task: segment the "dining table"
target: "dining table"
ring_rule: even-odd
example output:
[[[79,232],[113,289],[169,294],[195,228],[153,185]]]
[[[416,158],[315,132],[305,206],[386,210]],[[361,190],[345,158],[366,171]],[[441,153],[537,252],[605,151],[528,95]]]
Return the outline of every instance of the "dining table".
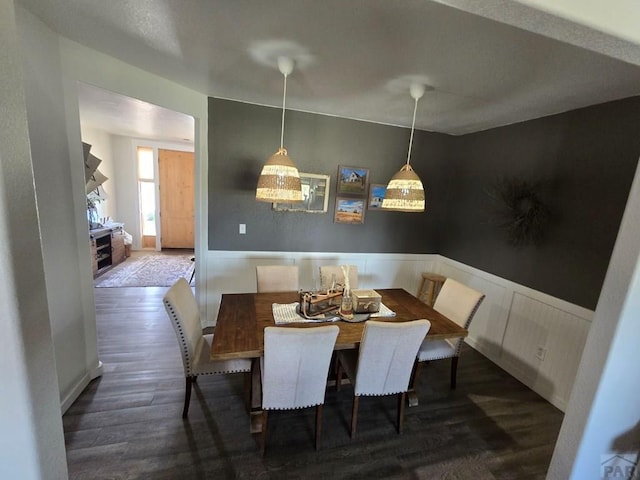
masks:
[[[252,432],[259,432],[261,428],[258,413],[261,406],[260,359],[264,351],[264,328],[276,325],[273,314],[273,304],[291,304],[300,300],[300,292],[273,292],[269,293],[224,293],[222,296],[210,353],[211,360],[222,360],[242,358],[253,359],[251,387]],[[381,297],[381,303],[394,313],[394,316],[379,317],[374,320],[393,322],[404,322],[419,319],[427,319],[432,324],[424,340],[437,340],[467,337],[467,330],[401,288],[390,289],[374,289]],[[340,329],[335,345],[335,350],[353,349],[358,348],[366,322],[333,321]],[[300,323],[288,323],[281,328],[312,328],[326,323],[320,322],[306,322],[301,316]],[[417,405],[417,396],[414,391],[409,391],[409,405]]]

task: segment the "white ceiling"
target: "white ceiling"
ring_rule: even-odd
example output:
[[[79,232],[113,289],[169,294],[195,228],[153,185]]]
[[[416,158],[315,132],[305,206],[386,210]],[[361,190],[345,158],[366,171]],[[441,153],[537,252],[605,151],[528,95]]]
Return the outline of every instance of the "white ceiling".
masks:
[[[296,67],[288,81],[287,108],[396,125],[410,126],[413,104],[408,89],[411,80],[421,80],[435,87],[420,100],[416,123],[419,129],[460,135],[640,94],[640,44],[529,7],[533,1],[478,0],[322,0],[179,0],[131,1],[78,0],[16,0],[53,29],[72,40],[211,96],[276,106],[282,103],[282,76],[276,68],[276,57],[285,53],[296,60]],[[193,138],[193,122],[183,115],[174,116],[147,104],[86,86],[79,91],[83,118],[104,129],[121,128],[120,133],[154,138],[160,128],[168,128],[170,139]]]
[[[100,129],[116,135],[178,143],[194,144],[195,123],[193,117],[136,99],[115,93],[90,85],[79,83],[78,88],[79,105],[81,125]]]

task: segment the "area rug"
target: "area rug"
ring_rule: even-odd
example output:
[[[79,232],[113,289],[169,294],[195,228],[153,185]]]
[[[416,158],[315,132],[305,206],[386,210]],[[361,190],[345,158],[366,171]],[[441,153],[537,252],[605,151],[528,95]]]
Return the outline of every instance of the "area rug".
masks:
[[[193,255],[151,255],[136,256],[131,257],[97,279],[94,284],[95,287],[137,287],[170,286],[181,277],[190,280],[195,264],[191,259]]]

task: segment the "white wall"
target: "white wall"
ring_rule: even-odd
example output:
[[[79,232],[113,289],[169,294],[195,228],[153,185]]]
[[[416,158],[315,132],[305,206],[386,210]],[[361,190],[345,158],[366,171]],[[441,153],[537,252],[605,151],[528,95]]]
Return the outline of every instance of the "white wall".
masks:
[[[3,381],[0,396],[0,478],[28,480],[67,478],[67,472],[57,379],[48,310],[47,293],[32,169],[29,140],[21,42],[15,20],[13,1],[0,0],[0,103],[2,110],[0,117],[0,272],[0,303],[2,310],[0,345],[0,377]],[[55,141],[53,147],[60,147]]]
[[[27,11],[18,6],[15,21],[12,0],[0,0],[0,77],[3,111],[0,128],[0,266],[3,272],[0,282],[0,298],[5,312],[0,365],[4,387],[9,394],[1,394],[0,477],[25,479],[48,478],[59,480],[67,477],[61,415],[93,377],[100,374],[101,366],[97,356],[97,339],[89,247],[83,160],[76,86],[79,80],[192,115],[196,120],[196,154],[198,213],[196,221],[196,252],[206,244],[207,195],[207,97],[59,37]],[[203,279],[199,284],[197,294],[207,287]],[[198,275],[205,275],[206,265],[198,268]],[[34,186],[37,193],[37,219]],[[27,126],[31,136],[27,145]],[[28,150],[33,151],[33,164]]]
[[[106,131],[99,129],[81,125],[81,129],[82,141],[91,145],[90,153],[101,160],[98,169],[109,179],[100,187],[101,195],[107,199],[97,205],[98,214],[99,218],[108,217],[115,221],[119,221],[116,215],[117,209],[117,200],[114,176],[115,171],[114,164],[114,157],[112,153],[112,136]]]
[[[208,255],[208,311],[212,314],[204,319],[203,326],[214,325],[222,293],[256,292],[255,269],[257,265],[273,264],[300,265],[300,288],[312,288],[320,265],[331,264],[355,264],[358,268],[360,288],[402,288],[416,295],[422,271],[436,272],[455,279],[484,293],[486,297],[472,323],[467,342],[495,363],[510,373],[561,410],[566,408],[591,321],[594,312],[438,255],[368,254],[350,253],[244,252],[210,251]],[[539,346],[544,349],[543,359],[536,357]]]
[[[196,222],[196,253],[207,242],[202,238],[206,229],[207,202],[206,190],[207,150],[206,141],[207,97],[118,61],[58,36],[25,10],[18,8],[18,27],[23,40],[25,67],[27,71],[27,98],[34,159],[34,170],[40,213],[47,289],[60,390],[61,408],[65,410],[94,376],[100,373],[101,366],[97,354],[97,340],[86,213],[86,200],[80,124],[76,86],[81,81],[191,115],[196,119],[196,161],[197,175],[196,198],[200,200]],[[206,286],[202,279],[197,288],[197,296]],[[199,266],[197,275],[204,275],[207,266]]]
[[[637,170],[603,287],[569,404],[568,410],[556,446],[547,478],[580,480],[587,478],[601,478],[601,463],[615,453],[631,453],[636,463],[640,455],[640,384],[637,370],[640,338],[640,172]],[[611,475],[607,478],[623,478]]]
[[[32,15],[18,8],[18,24],[20,28],[24,58],[26,99],[33,166],[38,208],[49,310],[62,408],[66,409],[75,396],[99,370],[97,355],[95,328],[95,317],[88,319],[85,314],[85,306],[80,294],[70,296],[70,292],[81,292],[84,277],[90,275],[88,233],[84,187],[73,183],[74,174],[84,179],[84,169],[82,161],[73,164],[69,162],[71,154],[67,140],[66,118],[58,37]],[[83,243],[78,243],[78,231],[84,231]],[[81,152],[81,144],[76,147]]]

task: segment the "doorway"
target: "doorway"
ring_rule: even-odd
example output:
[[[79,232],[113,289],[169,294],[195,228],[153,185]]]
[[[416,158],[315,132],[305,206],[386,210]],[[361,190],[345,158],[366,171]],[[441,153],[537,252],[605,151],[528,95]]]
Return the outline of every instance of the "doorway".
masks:
[[[187,151],[137,146],[138,195],[140,211],[139,228],[141,235],[141,248],[157,250],[170,249],[193,249],[195,245],[195,165],[194,152]],[[157,152],[157,170],[154,166],[154,152]]]
[[[168,248],[193,249],[195,244],[195,227],[194,156],[193,152],[158,149],[158,162],[160,201],[159,207],[160,213],[160,249]]]

